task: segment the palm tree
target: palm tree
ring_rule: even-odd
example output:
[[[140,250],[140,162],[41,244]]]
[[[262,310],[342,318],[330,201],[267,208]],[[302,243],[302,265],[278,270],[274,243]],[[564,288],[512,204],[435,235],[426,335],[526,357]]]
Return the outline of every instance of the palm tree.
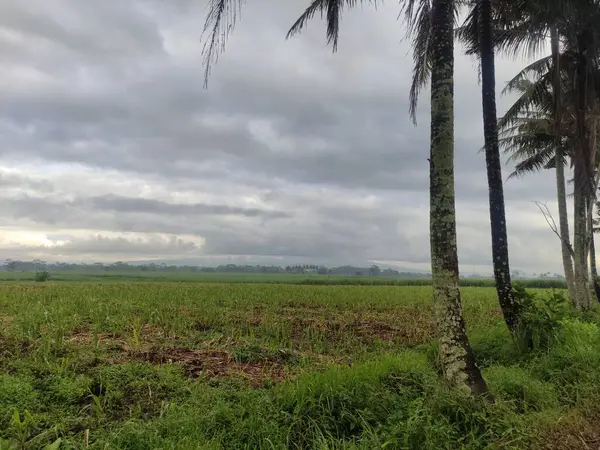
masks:
[[[588,285],[588,261],[590,234],[588,220],[595,195],[594,167],[596,155],[596,121],[591,119],[598,102],[597,95],[598,91],[594,74],[598,69],[598,55],[600,36],[597,31],[600,20],[600,6],[592,0],[515,0],[519,5],[519,17],[513,12],[512,26],[507,28],[499,41],[501,46],[512,51],[520,47],[533,48],[550,35],[552,43],[552,56],[533,64],[546,69],[545,76],[554,81],[556,94],[553,109],[556,128],[562,123],[560,116],[565,110],[562,100],[562,90],[556,86],[563,80],[563,74],[567,74],[572,95],[567,106],[575,115],[576,132],[574,138],[576,143],[572,157],[575,176],[574,181],[574,243],[573,247],[575,306],[586,309],[591,307],[591,300]],[[554,131],[557,149],[561,149],[559,128]],[[571,65],[565,69],[561,63],[564,58]],[[554,66],[544,67],[545,60],[554,62]],[[561,57],[560,48],[561,41],[564,49]],[[559,204],[561,209],[567,206]],[[560,160],[560,153],[555,157]],[[567,215],[560,213],[561,217]],[[559,171],[561,166],[557,164]]]
[[[569,158],[574,167],[581,152],[577,108],[575,103],[576,93],[574,82],[579,57],[576,51],[567,48],[563,53],[539,60],[523,70],[508,84],[507,89],[521,93],[520,97],[508,111],[500,123],[507,137],[501,140],[507,150],[513,153],[511,159],[518,162],[514,176],[545,168],[557,169],[557,191],[559,203],[560,233],[563,252],[563,262],[571,297],[576,307],[586,309],[591,307],[587,277],[587,258],[592,246],[591,226],[593,198],[587,197],[584,211],[578,210],[581,215],[576,225],[581,228],[585,227],[585,247],[579,249],[578,255],[569,240],[564,173],[564,166]],[[594,112],[598,107],[598,99],[595,95],[589,102],[591,107],[585,117],[586,125],[594,135],[598,120]],[[587,73],[589,90],[595,90],[600,84],[600,70]],[[590,254],[590,265],[593,271],[592,281],[596,290],[600,291],[595,274],[594,254]],[[593,158],[597,160],[597,142],[592,137],[590,152]],[[574,193],[582,192],[582,179],[575,177],[574,182]],[[597,162],[591,160],[590,169],[596,174]],[[572,262],[571,258],[575,259],[576,265],[574,278]],[[578,259],[584,251],[585,265]],[[526,76],[533,76],[536,81],[530,81]],[[558,74],[556,70],[557,66],[561,69]],[[556,97],[565,101],[558,102]],[[579,206],[575,203],[576,211]]]
[[[597,31],[600,15],[600,6],[591,0],[578,0],[573,2],[577,6],[576,10],[570,11],[565,21],[556,33],[563,36],[565,43],[565,53],[571,56],[574,68],[569,73],[572,81],[573,97],[572,106],[575,113],[576,135],[577,144],[573,153],[574,179],[574,257],[575,285],[578,301],[575,306],[584,309],[593,307],[588,287],[588,259],[592,230],[589,224],[596,193],[595,170],[597,147],[596,142],[596,121],[593,116],[598,108],[598,86],[595,79],[598,75],[598,52],[600,48],[600,36]]]
[[[510,7],[503,9],[503,30],[498,34],[497,43],[501,50],[513,55],[523,48],[529,55],[537,53],[549,32],[551,40],[551,54],[553,71],[549,69],[552,74],[552,89],[553,95],[550,102],[546,101],[545,106],[550,106],[551,111],[546,110],[555,126],[553,135],[554,143],[554,165],[556,173],[557,194],[559,214],[559,229],[563,267],[571,299],[576,302],[575,278],[573,268],[573,252],[570,242],[566,198],[564,167],[564,160],[565,156],[561,151],[562,147],[561,128],[562,119],[561,98],[561,67],[559,63],[560,49],[559,26],[562,18],[572,13],[573,3],[562,0],[516,0],[511,3],[504,3]],[[519,108],[531,106],[531,99],[539,99],[539,94],[548,93],[548,85],[541,83],[531,89],[528,95],[523,95],[521,101],[517,101],[512,109],[514,113],[520,113]],[[525,160],[521,169],[528,167]],[[511,118],[510,109],[506,117]],[[518,83],[523,79],[517,77]]]
[[[430,223],[431,259],[435,310],[439,333],[440,360],[444,368],[444,376],[448,381],[473,393],[487,393],[487,387],[476,364],[467,338],[461,303],[456,236],[454,175],[454,117],[453,113],[454,95],[453,77],[454,67],[454,47],[453,26],[455,10],[455,0],[407,0],[403,6],[409,25],[414,42],[421,44],[415,47],[415,58],[425,57],[431,67],[431,123],[430,162]],[[227,36],[235,22],[236,14],[227,14],[238,7],[240,0],[212,0],[209,15],[205,24],[205,31],[210,30],[211,34],[205,47],[206,77],[210,72],[210,66],[223,46],[222,36]],[[290,29],[288,37],[300,31],[317,11],[327,16],[327,40],[336,50],[338,42],[340,17],[344,7],[352,7],[358,4],[358,0],[314,0]],[[419,53],[423,48],[432,52]]]
[[[466,335],[462,313],[461,298],[458,284],[459,280],[456,233],[454,178],[454,88],[453,84],[454,64],[454,41],[453,32],[454,0],[434,0],[432,7],[431,33],[432,45],[431,70],[431,132],[430,165],[430,229],[432,270],[435,306],[438,325],[440,329],[440,350],[445,369],[446,377],[456,383],[468,386],[473,392],[486,392],[487,388],[475,363]]]
[[[494,30],[498,14],[494,14],[491,0],[472,0],[469,5],[470,10],[463,26],[457,29],[457,35],[467,46],[467,53],[477,54],[480,60],[484,137],[489,199],[489,205],[492,245],[492,256],[496,287],[499,301],[507,326],[513,334],[516,330],[521,316],[520,305],[515,299],[511,281],[510,270],[504,196],[498,133],[495,80],[495,47]]]
[[[508,178],[519,177],[543,169],[555,169],[559,220],[558,232],[561,243],[563,267],[570,296],[573,302],[576,298],[573,265],[573,250],[570,239],[567,209],[565,173],[564,168],[572,152],[573,142],[572,130],[574,118],[567,112],[557,112],[557,98],[565,97],[561,92],[563,84],[559,83],[557,91],[553,70],[549,70],[546,75],[533,82],[518,75],[507,86],[506,91],[521,94],[499,123],[502,132],[501,145],[510,156],[509,160],[516,163],[515,170]],[[552,64],[556,67],[555,57]]]

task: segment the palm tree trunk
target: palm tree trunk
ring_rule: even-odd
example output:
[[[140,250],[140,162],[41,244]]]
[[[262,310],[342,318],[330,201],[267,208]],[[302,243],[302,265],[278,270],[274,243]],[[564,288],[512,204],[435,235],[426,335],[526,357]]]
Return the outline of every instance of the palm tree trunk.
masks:
[[[593,228],[593,215],[588,210],[588,223],[589,245],[590,260],[591,280],[592,285],[596,299],[596,301],[600,302],[600,284],[598,279],[597,264],[595,250],[595,244]],[[588,204],[588,208],[592,208],[592,210],[594,205]]]
[[[577,40],[578,46],[578,52],[575,81],[576,101],[576,119],[578,144],[575,149],[574,162],[574,267],[577,299],[575,303],[579,309],[590,309],[592,305],[588,281],[588,261],[587,204],[592,197],[592,180],[593,176],[587,122],[587,61],[587,43],[583,35],[579,35]]]
[[[508,247],[504,197],[498,134],[495,82],[495,61],[492,31],[492,9],[491,0],[479,0],[479,36],[482,84],[482,102],[485,148],[489,198],[489,206],[491,229],[493,265],[496,286],[499,302],[507,325],[512,334],[516,331],[520,318],[520,305],[515,300],[511,282]]]
[[[572,302],[574,302],[576,297],[572,256],[568,218],[566,196],[566,191],[563,155],[562,148],[561,127],[562,121],[561,100],[562,88],[561,83],[560,50],[559,37],[557,28],[553,26],[550,31],[551,37],[551,47],[554,72],[553,79],[554,112],[553,116],[554,122],[554,132],[556,145],[555,163],[557,190],[557,195],[559,218],[559,231],[561,242],[561,248],[564,272],[569,293]]]
[[[476,364],[467,338],[459,288],[459,276],[456,235],[454,173],[454,88],[453,84],[454,60],[453,24],[454,0],[434,0],[432,16],[432,36],[433,46],[431,84],[431,129],[430,166],[430,234],[434,305],[438,327],[440,359],[444,369],[445,378],[450,382],[473,393],[487,393],[487,387]]]
[[[569,293],[572,302],[574,302],[576,297],[574,278],[574,274],[572,258],[572,247],[570,241],[570,236],[567,205],[563,155],[561,151],[557,149],[555,159],[556,171],[557,193],[559,221],[559,232],[561,240],[561,248],[564,272]]]
[[[587,268],[587,258],[588,254],[587,243],[587,222],[586,199],[582,182],[585,176],[581,173],[582,169],[580,164],[575,164],[574,173],[574,267],[575,291],[576,295],[574,303],[576,308],[586,310],[591,307]]]

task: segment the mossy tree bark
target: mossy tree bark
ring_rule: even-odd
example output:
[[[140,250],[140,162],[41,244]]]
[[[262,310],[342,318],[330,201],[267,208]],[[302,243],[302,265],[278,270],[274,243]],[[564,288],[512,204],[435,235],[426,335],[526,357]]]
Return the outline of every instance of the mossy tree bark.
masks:
[[[478,4],[479,20],[479,50],[481,62],[482,102],[486,163],[489,195],[489,207],[491,230],[493,266],[498,298],[505,321],[511,333],[515,332],[520,320],[520,305],[515,299],[511,282],[503,185],[498,134],[495,82],[495,61],[493,37],[492,8],[491,0],[479,0]]]
[[[487,393],[487,387],[476,364],[467,338],[460,295],[456,232],[454,176],[454,92],[453,85],[454,57],[453,26],[454,0],[434,0],[432,10],[432,33],[433,51],[431,81],[430,203],[430,230],[431,258],[435,312],[438,327],[440,359],[444,369],[445,378],[450,382],[473,393]]]
[[[581,166],[576,163],[574,170],[574,261],[575,287],[575,294],[574,305],[577,309],[586,310],[590,308],[592,304],[590,297],[587,260],[588,254],[588,250],[587,241],[588,237],[587,230],[587,219],[586,200],[580,180],[584,177],[581,172]]]

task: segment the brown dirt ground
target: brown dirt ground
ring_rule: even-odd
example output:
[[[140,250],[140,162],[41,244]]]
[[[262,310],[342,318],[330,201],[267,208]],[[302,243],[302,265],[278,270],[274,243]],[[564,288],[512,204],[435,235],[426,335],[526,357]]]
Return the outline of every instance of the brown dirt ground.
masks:
[[[183,346],[159,347],[164,341],[164,336],[161,329],[154,325],[145,324],[142,328],[140,345],[133,345],[124,333],[99,333],[99,343],[109,347],[109,361],[113,364],[119,364],[135,361],[146,362],[152,364],[174,364],[182,366],[189,377],[206,377],[210,379],[222,379],[234,377],[242,377],[252,385],[261,385],[268,379],[275,381],[280,381],[286,378],[287,374],[284,365],[278,362],[270,361],[255,361],[248,363],[238,363],[228,351],[220,349],[193,349]],[[80,330],[70,336],[68,341],[77,345],[92,345],[94,337],[91,330]],[[173,344],[172,338],[169,344]]]
[[[397,326],[388,321],[384,321],[379,318],[355,318],[349,321],[330,319],[326,320],[318,318],[312,318],[289,316],[282,320],[290,324],[292,336],[301,337],[310,329],[316,330],[324,334],[327,339],[336,340],[345,338],[349,333],[364,341],[380,340],[386,342],[393,342],[408,345],[418,344],[433,339],[435,332],[434,324],[430,321],[415,321],[413,326],[407,327],[400,322]]]
[[[545,450],[600,450],[600,418],[595,418],[585,423],[579,422],[556,428],[546,436],[545,444],[542,448]]]
[[[173,347],[171,348],[155,348],[148,351],[130,353],[130,358],[140,360],[155,364],[175,364],[182,365],[187,374],[192,377],[223,378],[238,376],[247,380],[250,384],[260,386],[268,379],[275,381],[283,381],[286,377],[286,371],[282,364],[269,361],[259,361],[248,363],[237,363],[231,354],[225,350],[209,349],[196,350],[183,347]]]

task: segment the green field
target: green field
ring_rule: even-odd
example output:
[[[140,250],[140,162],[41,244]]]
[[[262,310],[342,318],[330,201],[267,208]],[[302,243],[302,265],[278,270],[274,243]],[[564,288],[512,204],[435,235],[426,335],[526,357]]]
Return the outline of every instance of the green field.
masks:
[[[210,273],[162,272],[144,272],[139,270],[132,272],[104,272],[76,271],[52,272],[50,275],[53,282],[121,283],[140,282],[174,282],[197,283],[249,283],[272,284],[323,285],[406,286],[431,286],[432,280],[427,277],[408,278],[404,277],[382,277],[327,275],[248,273]],[[538,278],[532,279],[518,280],[524,287],[566,289],[566,282],[559,279]],[[36,272],[16,272],[0,271],[0,282],[13,282],[34,281]],[[461,280],[461,285],[467,287],[494,287],[494,280],[490,278],[484,279],[466,278]]]
[[[554,338],[547,349],[527,351],[514,344],[503,324],[493,288],[467,287],[462,290],[471,343],[496,401],[492,404],[447,388],[437,372],[431,287],[278,284],[272,283],[205,283],[130,282],[126,283],[8,282],[0,285],[0,436],[19,448],[38,449],[60,438],[60,448],[129,449],[374,449],[595,448],[600,414],[600,333],[596,314],[585,318],[566,317],[551,333]]]

